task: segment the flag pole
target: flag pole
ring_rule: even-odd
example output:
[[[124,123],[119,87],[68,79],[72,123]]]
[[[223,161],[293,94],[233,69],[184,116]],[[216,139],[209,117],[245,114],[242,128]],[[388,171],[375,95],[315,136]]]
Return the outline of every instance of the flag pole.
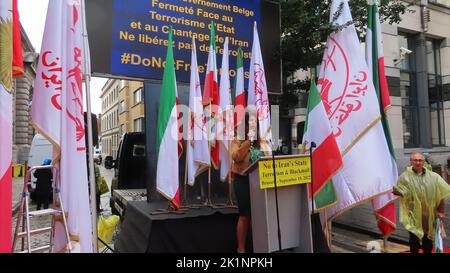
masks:
[[[187,181],[188,163],[188,157],[190,141],[190,137],[188,133],[188,135],[187,144],[185,156],[185,164],[184,183],[184,200],[181,202],[180,207],[181,208],[187,207],[189,206],[187,200]],[[188,124],[188,128],[190,128],[190,121],[191,123],[190,116],[189,117]]]
[[[232,170],[231,169],[232,164],[231,149],[231,140],[228,140],[229,143],[228,148],[229,146],[228,153],[229,164],[228,181],[228,198],[227,207],[235,208],[236,207],[232,199],[232,192],[231,183],[232,185],[231,174]]]
[[[211,166],[208,171],[208,194],[207,199],[205,203],[205,206],[213,207],[213,205],[211,199]],[[212,109],[212,104],[210,100],[209,105],[209,117],[210,115],[209,124],[208,126],[209,128],[208,132],[210,135],[211,131],[211,127]],[[210,156],[211,154],[211,144],[209,140],[208,139],[209,148]]]
[[[185,169],[184,186],[184,199],[181,206],[179,207],[188,207],[189,205],[187,199],[187,180],[188,164],[188,160],[189,146],[187,146],[186,152],[185,155]],[[190,144],[190,140],[188,137],[187,144],[187,145],[191,145]]]
[[[85,5],[85,1],[83,0],[81,1],[82,8],[83,37],[84,67],[84,75],[86,91],[86,105],[88,133],[88,150],[89,175],[91,202],[92,228],[93,249],[93,253],[98,253],[98,243],[97,220],[96,193],[96,189],[94,169],[93,152],[93,142],[92,127],[91,110],[90,87],[91,76],[90,75],[90,62],[89,60],[90,56],[89,49],[88,36],[86,24]]]

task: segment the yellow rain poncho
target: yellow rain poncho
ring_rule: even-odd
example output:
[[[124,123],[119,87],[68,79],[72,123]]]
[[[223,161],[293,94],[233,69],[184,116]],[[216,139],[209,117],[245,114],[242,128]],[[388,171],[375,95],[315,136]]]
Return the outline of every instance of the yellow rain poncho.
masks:
[[[402,173],[395,188],[404,195],[400,200],[400,220],[407,230],[414,234],[419,238],[423,238],[424,234],[426,233],[429,239],[433,240],[435,233],[435,224],[437,208],[442,200],[450,196],[450,186],[436,173],[424,168],[424,173],[420,175],[414,172],[412,167],[408,167],[406,171]]]
[[[102,216],[99,217],[98,224],[98,238],[99,238],[103,241],[108,244],[111,240],[112,238],[117,225],[119,224],[120,220],[119,216],[115,215],[112,215],[106,219]],[[104,247],[103,243],[99,241],[98,242],[98,248],[100,249]]]

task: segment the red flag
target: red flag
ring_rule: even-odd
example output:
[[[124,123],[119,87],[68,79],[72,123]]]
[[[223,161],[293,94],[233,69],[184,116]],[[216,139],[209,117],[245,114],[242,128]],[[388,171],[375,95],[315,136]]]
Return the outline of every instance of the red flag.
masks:
[[[13,71],[13,75],[14,77],[23,76],[24,74],[24,68],[22,50],[22,46],[20,26],[19,16],[17,4],[17,0],[13,0],[13,15],[12,13],[13,19],[13,68],[12,66]]]

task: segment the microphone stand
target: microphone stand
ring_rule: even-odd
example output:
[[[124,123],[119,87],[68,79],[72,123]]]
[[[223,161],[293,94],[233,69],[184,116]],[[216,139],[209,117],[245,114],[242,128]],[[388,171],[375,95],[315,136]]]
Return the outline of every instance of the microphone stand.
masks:
[[[312,199],[311,197],[312,203],[311,201],[312,216],[314,213],[314,190],[313,185],[314,187],[313,172],[313,148],[317,147],[315,142],[311,142],[310,145],[310,151],[311,175],[311,183]]]
[[[272,151],[272,161],[273,165],[274,181],[275,200],[276,205],[276,209],[277,227],[278,243],[279,247],[279,251],[283,250],[282,249],[281,236],[280,222],[279,217],[279,209],[278,200],[277,185],[276,172],[275,155],[275,151]],[[277,146],[277,150],[278,152],[278,148]]]

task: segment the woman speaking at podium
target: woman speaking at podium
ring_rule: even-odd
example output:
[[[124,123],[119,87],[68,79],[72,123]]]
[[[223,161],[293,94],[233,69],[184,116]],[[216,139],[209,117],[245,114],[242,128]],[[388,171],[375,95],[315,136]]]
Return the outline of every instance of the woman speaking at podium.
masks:
[[[246,242],[248,231],[250,230],[251,216],[249,180],[248,174],[244,173],[248,166],[260,157],[265,155],[261,148],[262,140],[260,140],[258,132],[259,127],[255,110],[250,112],[246,112],[245,119],[245,136],[238,136],[232,141],[231,150],[233,162],[231,170],[234,178],[233,183],[234,189],[238,204],[239,212],[239,217],[237,225],[237,242],[238,246],[237,251],[239,253],[245,253],[246,249]]]

